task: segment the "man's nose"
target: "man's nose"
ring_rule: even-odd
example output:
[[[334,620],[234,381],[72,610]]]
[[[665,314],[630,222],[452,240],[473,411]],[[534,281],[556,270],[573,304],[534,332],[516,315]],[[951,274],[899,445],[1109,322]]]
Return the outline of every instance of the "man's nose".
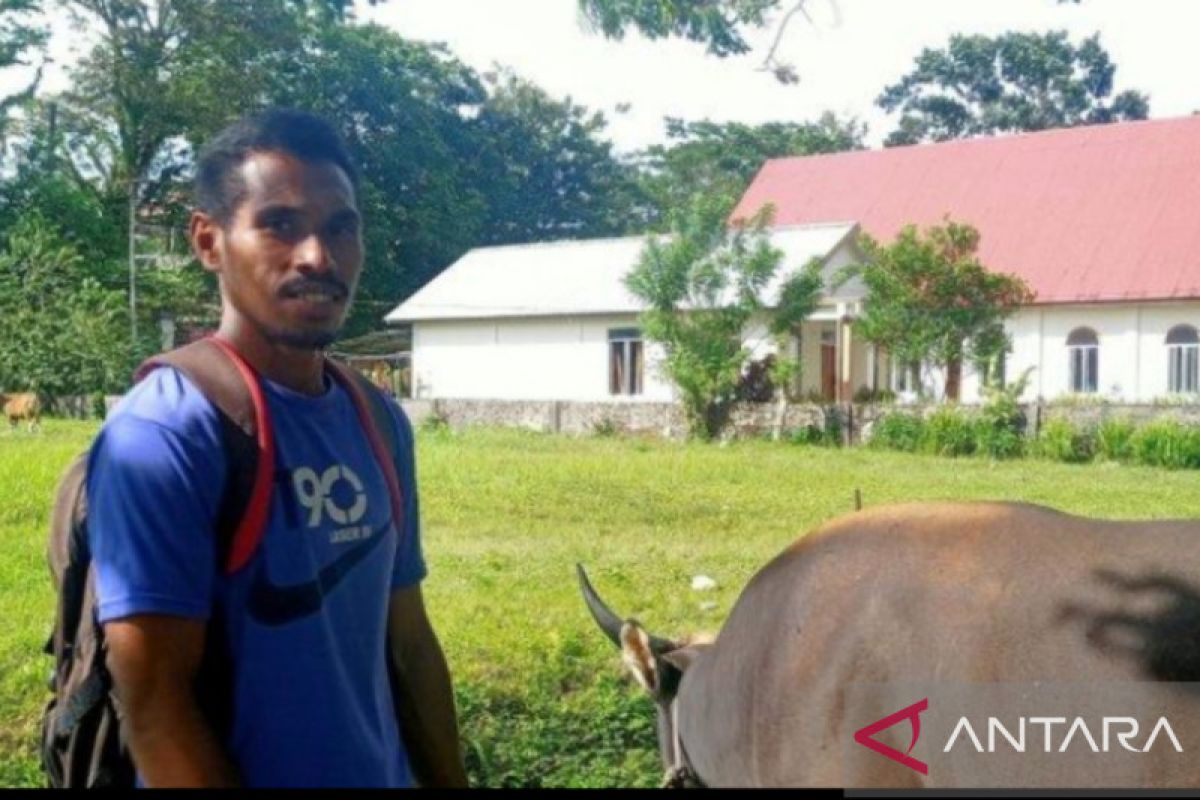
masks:
[[[334,266],[328,247],[316,233],[309,235],[298,243],[294,252],[294,262],[296,269],[303,273],[324,272],[331,270]]]

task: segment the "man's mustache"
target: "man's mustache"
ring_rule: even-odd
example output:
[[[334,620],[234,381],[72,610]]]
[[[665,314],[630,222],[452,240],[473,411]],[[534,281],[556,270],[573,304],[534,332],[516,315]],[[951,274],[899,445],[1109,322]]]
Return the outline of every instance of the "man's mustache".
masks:
[[[329,276],[297,278],[284,284],[279,291],[283,297],[297,297],[309,292],[323,292],[338,300],[343,299],[349,295],[349,288],[343,281],[331,275]]]

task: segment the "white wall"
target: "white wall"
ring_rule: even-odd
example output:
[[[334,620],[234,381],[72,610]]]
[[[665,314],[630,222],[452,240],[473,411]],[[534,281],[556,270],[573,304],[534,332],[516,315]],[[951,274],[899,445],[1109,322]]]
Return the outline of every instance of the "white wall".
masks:
[[[635,315],[604,317],[546,318],[415,322],[413,326],[414,397],[421,400],[438,398],[533,400],[673,400],[672,386],[657,373],[662,350],[649,342],[644,342],[643,394],[633,397],[609,395],[609,355],[608,332],[611,328],[638,327]]]
[[[643,394],[633,398],[608,394],[608,332],[611,328],[638,327],[635,315],[597,317],[420,322],[413,324],[414,397],[431,398],[620,401],[630,399],[672,401],[676,395],[668,379],[658,372],[662,349],[646,341]],[[1030,366],[1033,370],[1024,399],[1053,399],[1069,393],[1068,334],[1078,326],[1093,327],[1100,339],[1098,393],[1114,400],[1145,402],[1168,396],[1166,333],[1177,324],[1200,326],[1200,302],[1180,303],[1034,307],[1019,310],[1006,324],[1014,345],[1005,369],[1011,382]],[[803,392],[820,391],[820,330],[834,323],[806,322],[802,339]],[[853,337],[852,392],[869,382],[868,347],[857,337]],[[758,358],[775,349],[760,319],[748,329],[748,341]],[[962,399],[967,403],[980,401],[980,382],[970,365],[964,365]],[[945,382],[940,370],[925,370],[931,396],[939,398]]]
[[[1007,374],[1010,380],[1015,379],[1028,367],[1034,368],[1024,399],[1051,399],[1069,394],[1069,360],[1066,342],[1071,331],[1078,327],[1089,327],[1096,331],[1099,342],[1098,395],[1114,400],[1145,402],[1168,396],[1168,362],[1165,341],[1168,331],[1177,324],[1190,324],[1200,329],[1200,302],[1183,303],[1139,304],[1130,303],[1095,305],[1032,307],[1018,311],[1006,325],[1013,342],[1013,352],[1008,356]],[[965,393],[963,399],[978,399],[976,379]]]

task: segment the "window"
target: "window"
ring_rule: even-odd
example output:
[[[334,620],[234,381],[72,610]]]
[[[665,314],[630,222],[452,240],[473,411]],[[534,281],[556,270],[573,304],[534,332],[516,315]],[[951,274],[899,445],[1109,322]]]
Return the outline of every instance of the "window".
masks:
[[[608,335],[609,343],[609,373],[610,395],[641,395],[643,390],[643,343],[638,329],[634,328],[610,330]]]
[[[1166,339],[1169,366],[1168,373],[1169,393],[1197,393],[1200,386],[1200,338],[1195,327],[1188,325],[1179,325],[1170,330]]]
[[[918,369],[918,365],[914,362],[902,362],[893,358],[891,362],[891,388],[898,395],[916,393],[916,382],[913,375]]]
[[[1076,393],[1095,393],[1098,389],[1098,337],[1094,330],[1087,328],[1077,328],[1070,333],[1067,340],[1069,359],[1070,391]]]

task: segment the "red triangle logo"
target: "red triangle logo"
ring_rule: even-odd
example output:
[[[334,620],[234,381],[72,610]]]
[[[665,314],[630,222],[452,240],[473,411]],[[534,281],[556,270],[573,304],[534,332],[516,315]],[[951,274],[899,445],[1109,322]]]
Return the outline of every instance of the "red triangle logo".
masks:
[[[854,737],[856,742],[923,775],[928,775],[928,765],[908,755],[916,745],[920,735],[920,714],[928,709],[928,697],[918,702],[866,726],[855,732]],[[903,753],[872,738],[878,733],[906,719],[911,723],[911,743],[907,751]]]

